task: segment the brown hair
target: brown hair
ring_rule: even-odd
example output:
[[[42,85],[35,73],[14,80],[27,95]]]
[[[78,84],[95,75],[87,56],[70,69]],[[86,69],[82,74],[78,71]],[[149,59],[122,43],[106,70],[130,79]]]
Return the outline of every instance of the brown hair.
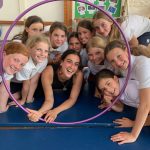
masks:
[[[12,40],[20,39],[22,42],[23,43],[25,44],[28,38],[28,31],[27,33],[26,28],[29,28],[32,24],[36,23],[40,23],[43,24],[43,31],[44,29],[44,23],[42,19],[43,18],[38,17],[40,16],[32,15],[34,16],[29,16],[25,21],[25,25],[24,23],[25,28],[22,34],[15,35]]]
[[[19,42],[10,42],[6,44],[4,48],[4,50],[6,54],[6,55],[18,53],[23,55],[29,57],[29,52],[26,46],[23,44]]]
[[[67,27],[61,22],[57,22],[57,21],[53,23],[52,24],[49,30],[49,34],[52,34],[54,30],[59,29],[65,32],[66,37],[68,32],[67,29]]]
[[[126,47],[125,43],[121,40],[113,40],[115,41],[111,41],[106,47],[104,51],[104,53],[105,59],[107,55],[112,49],[117,48],[121,48],[123,50],[127,49],[126,48]]]
[[[94,31],[93,25],[91,21],[86,19],[84,19],[80,21],[79,22],[77,26],[77,30],[78,32],[78,28],[81,27],[82,27],[89,30],[89,31],[93,33]]]

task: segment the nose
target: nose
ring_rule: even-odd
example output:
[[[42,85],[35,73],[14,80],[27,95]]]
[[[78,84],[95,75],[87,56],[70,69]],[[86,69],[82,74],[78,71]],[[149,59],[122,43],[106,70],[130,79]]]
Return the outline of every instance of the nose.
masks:
[[[92,59],[93,61],[97,58],[96,57],[95,55],[92,55]]]
[[[14,66],[17,71],[20,71],[21,69],[21,64],[20,63],[16,63],[15,66]]]
[[[111,95],[114,91],[114,89],[110,87],[105,87],[104,92],[106,95]]]
[[[98,33],[102,35],[104,35],[104,29],[101,27],[100,26],[97,30]]]
[[[82,39],[84,38],[84,34],[82,32],[80,35],[81,40]]]
[[[76,45],[74,43],[72,46],[72,49],[76,50]]]
[[[115,61],[116,66],[120,67],[122,65],[122,61],[118,60]]]

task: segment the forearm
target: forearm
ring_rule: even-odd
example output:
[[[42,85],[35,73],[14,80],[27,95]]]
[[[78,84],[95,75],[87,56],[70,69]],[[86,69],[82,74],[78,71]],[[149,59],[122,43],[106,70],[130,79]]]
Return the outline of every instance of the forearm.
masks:
[[[140,92],[139,91],[140,101],[139,106],[138,108],[136,117],[134,126],[131,133],[132,133],[135,138],[137,138],[141,131],[143,126],[144,126],[145,123],[149,113],[150,109],[150,88],[147,88],[139,90]]]
[[[3,83],[1,83],[0,86],[0,111],[2,112],[6,111],[8,98],[9,98],[9,95]],[[9,82],[7,85],[9,86]]]
[[[23,81],[23,85],[21,93],[22,99],[20,99],[24,102],[26,102],[26,101],[28,94],[30,86],[30,80],[26,80],[28,81]]]
[[[45,100],[42,106],[38,111],[43,114],[44,114],[53,107],[53,100],[49,99],[45,99]]]
[[[32,100],[33,98],[33,96],[37,87],[38,83],[38,81],[39,77],[37,80],[31,79],[30,82],[29,92],[28,93],[27,100]]]
[[[134,35],[130,41],[129,40],[130,47],[136,47],[140,44],[139,43],[136,37]]]
[[[119,101],[118,101],[112,106],[112,110],[116,111],[117,112],[122,112],[123,111],[123,107],[124,107],[122,103]]]
[[[70,108],[75,104],[76,100],[77,99],[70,98],[66,100],[62,103],[62,104],[55,108],[53,109],[58,112],[56,113],[59,114],[61,112]]]
[[[149,108],[146,106],[139,106],[139,107],[137,111],[135,122],[133,128],[131,132],[136,139],[139,135],[145,123],[149,112]]]

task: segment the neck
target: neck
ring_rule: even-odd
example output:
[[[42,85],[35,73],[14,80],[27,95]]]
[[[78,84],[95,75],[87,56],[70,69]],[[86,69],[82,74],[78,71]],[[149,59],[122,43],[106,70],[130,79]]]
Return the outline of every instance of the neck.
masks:
[[[62,69],[58,69],[57,73],[58,77],[58,79],[62,82],[64,82],[68,80],[67,78],[66,80],[66,78],[61,70]]]

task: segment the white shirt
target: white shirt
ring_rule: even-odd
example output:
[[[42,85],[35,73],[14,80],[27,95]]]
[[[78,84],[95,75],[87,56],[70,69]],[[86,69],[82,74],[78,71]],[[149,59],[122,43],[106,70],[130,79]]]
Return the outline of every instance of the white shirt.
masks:
[[[56,49],[53,49],[50,54],[50,58],[53,59],[54,59],[56,54],[58,53],[63,54],[63,52],[65,52],[68,48],[68,43],[66,41],[64,44]]]
[[[120,100],[122,103],[132,107],[136,107],[136,109],[139,105],[139,94],[138,90],[139,82],[135,80],[129,80],[127,85],[125,89],[120,98]],[[125,82],[125,78],[119,78],[120,90],[121,92],[122,86],[123,88]]]
[[[94,64],[90,61],[88,61],[88,66],[90,70],[90,71],[93,75],[97,75],[95,74],[97,73],[103,69],[108,69],[113,71],[113,69],[111,65],[106,61],[105,60],[103,65],[98,65]]]
[[[85,48],[82,48],[80,52],[81,60],[81,62],[83,67],[86,67],[88,63],[88,56],[87,52]]]
[[[135,56],[131,55],[131,68],[130,79],[134,79],[138,81],[139,81],[139,89],[148,88],[150,88],[150,58],[143,56]],[[123,74],[125,77],[127,73],[127,72],[126,70]]]
[[[7,80],[11,80],[13,77],[13,75],[10,75],[6,73],[4,73],[4,79]],[[2,77],[0,75],[0,84],[2,81]]]
[[[138,37],[147,32],[150,32],[150,19],[146,17],[142,16],[135,15],[132,15],[128,16],[126,20],[121,24],[121,28],[123,31],[125,35],[125,36],[129,42],[132,39],[133,35],[138,38]]]
[[[34,64],[32,59],[30,56],[29,60],[20,72],[16,73],[16,80],[22,81],[24,80],[28,80],[32,78],[32,77],[38,73],[40,73],[44,70],[47,65],[48,61],[49,60],[45,59],[46,60],[41,63],[39,63],[36,65]]]

